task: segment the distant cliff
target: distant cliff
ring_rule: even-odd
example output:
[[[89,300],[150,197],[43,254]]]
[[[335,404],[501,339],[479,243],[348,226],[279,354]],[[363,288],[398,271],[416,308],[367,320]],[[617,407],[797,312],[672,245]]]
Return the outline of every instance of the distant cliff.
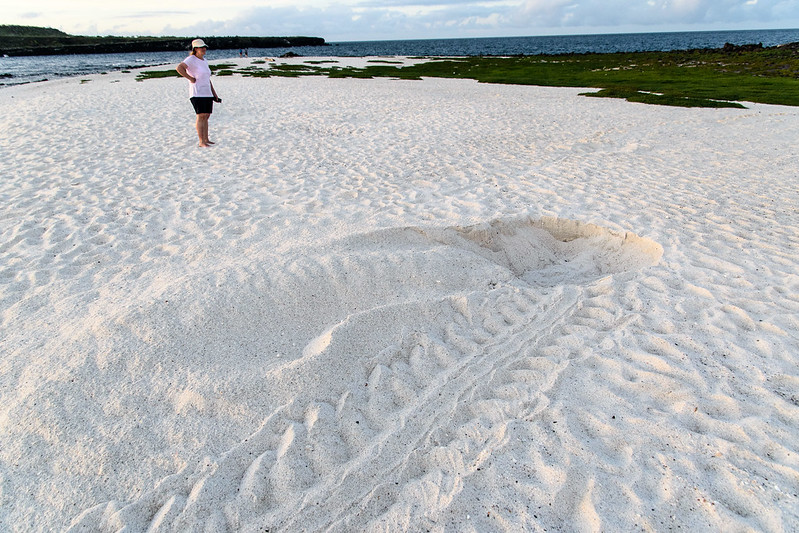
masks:
[[[73,36],[55,29],[26,26],[0,26],[0,55],[15,56],[139,52],[188,51],[192,37],[159,37]],[[203,37],[210,49],[267,48],[277,48],[327,45],[323,38],[298,36],[284,37]]]

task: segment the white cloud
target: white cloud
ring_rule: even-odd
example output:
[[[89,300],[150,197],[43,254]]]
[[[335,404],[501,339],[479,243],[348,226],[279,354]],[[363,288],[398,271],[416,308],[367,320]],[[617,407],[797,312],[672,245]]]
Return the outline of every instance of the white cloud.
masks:
[[[604,29],[637,27],[644,31],[654,31],[671,28],[714,29],[727,29],[731,27],[744,27],[748,24],[764,23],[774,28],[794,27],[799,21],[799,0],[586,0],[524,0],[509,21],[520,27],[572,28],[600,28]],[[784,13],[792,13],[787,19],[780,18]]]
[[[388,4],[366,0],[353,4],[337,4],[319,8],[281,7],[254,7],[226,21],[209,21],[190,26],[191,34],[238,34],[253,33],[263,35],[319,35],[330,41],[353,40],[523,35],[601,31],[654,31],[676,29],[728,29],[758,23],[752,28],[769,27],[779,28],[799,25],[799,0],[701,0],[526,0],[508,3],[500,0],[469,2],[450,0],[391,0]],[[790,20],[783,18],[786,13],[791,13]]]
[[[268,6],[253,6],[254,0],[226,0],[222,9],[216,0],[142,0],[131,9],[132,4],[110,4],[96,0],[77,0],[47,4],[50,0],[29,0],[25,5],[25,12],[50,13],[23,22],[22,5],[9,23],[33,23],[57,27],[71,33],[99,33],[185,35],[302,35],[322,36],[329,41],[584,33],[615,31],[662,31],[687,29],[782,28],[799,26],[799,0],[386,0],[345,0],[335,3],[330,0],[299,0],[300,5],[288,0],[271,0]]]

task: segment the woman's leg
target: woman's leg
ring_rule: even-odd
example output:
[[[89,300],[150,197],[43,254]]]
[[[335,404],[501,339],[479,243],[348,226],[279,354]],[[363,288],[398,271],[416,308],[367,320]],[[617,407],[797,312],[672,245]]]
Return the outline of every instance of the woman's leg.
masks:
[[[199,140],[199,145],[203,147],[211,146],[208,137],[208,124],[210,113],[202,113],[198,114],[197,113],[196,128]]]

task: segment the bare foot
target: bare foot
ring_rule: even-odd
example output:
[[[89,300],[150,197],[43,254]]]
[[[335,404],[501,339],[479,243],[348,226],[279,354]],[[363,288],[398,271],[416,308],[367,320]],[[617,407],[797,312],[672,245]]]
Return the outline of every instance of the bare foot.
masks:
[[[212,144],[205,143],[201,143],[200,142],[199,147],[210,147],[211,145]]]

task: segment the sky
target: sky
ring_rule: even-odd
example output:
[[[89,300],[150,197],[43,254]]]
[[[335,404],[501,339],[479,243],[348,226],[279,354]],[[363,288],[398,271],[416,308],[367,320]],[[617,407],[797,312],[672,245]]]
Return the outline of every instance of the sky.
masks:
[[[0,23],[51,27],[76,35],[275,36],[321,36],[329,42],[370,40],[551,35],[637,32],[799,28],[799,0],[340,0],[335,2],[327,0],[133,0],[126,2],[103,0],[0,0]]]

